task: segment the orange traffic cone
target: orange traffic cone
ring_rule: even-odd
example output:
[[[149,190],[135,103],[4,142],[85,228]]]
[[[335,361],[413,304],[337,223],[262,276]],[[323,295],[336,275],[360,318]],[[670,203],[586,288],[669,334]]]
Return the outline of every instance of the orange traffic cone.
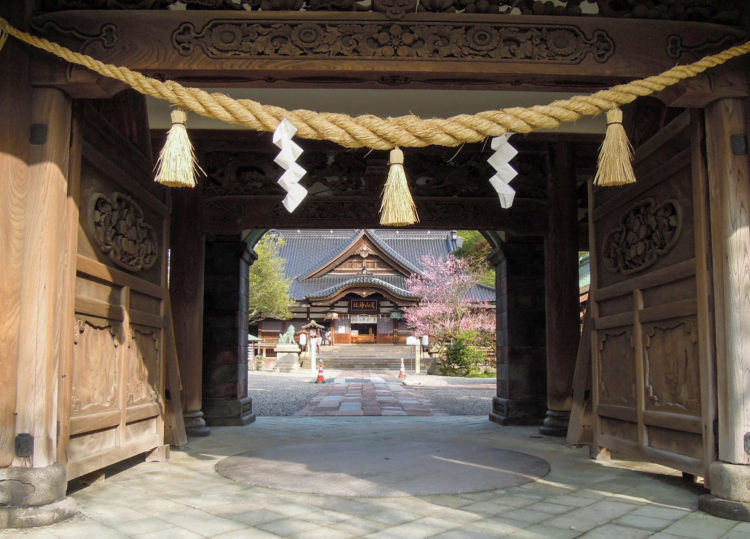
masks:
[[[403,359],[401,359],[401,362],[399,374],[399,379],[404,379],[407,377],[406,376]]]
[[[315,383],[326,383],[322,364],[319,367],[318,374]]]

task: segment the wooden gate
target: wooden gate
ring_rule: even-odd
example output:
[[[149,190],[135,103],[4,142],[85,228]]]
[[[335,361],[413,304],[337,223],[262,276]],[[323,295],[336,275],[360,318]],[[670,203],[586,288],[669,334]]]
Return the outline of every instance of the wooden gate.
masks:
[[[631,457],[655,462],[706,478],[715,454],[713,424],[716,417],[712,317],[709,301],[711,290],[708,202],[703,146],[703,126],[699,111],[684,111],[636,149],[634,164],[638,183],[622,188],[593,188],[590,197],[593,332],[592,336],[594,427],[594,443]]]
[[[126,92],[107,101],[78,102],[75,115],[71,160],[75,164],[71,175],[72,191],[79,213],[74,341],[72,357],[61,366],[58,413],[59,431],[58,460],[66,465],[69,480],[163,444],[164,378],[165,337],[166,259],[168,208],[165,191],[154,186],[145,105],[142,97]]]

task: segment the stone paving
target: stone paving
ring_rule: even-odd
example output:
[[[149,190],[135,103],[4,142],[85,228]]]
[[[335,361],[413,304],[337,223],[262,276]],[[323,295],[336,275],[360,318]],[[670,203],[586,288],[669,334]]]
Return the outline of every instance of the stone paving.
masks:
[[[393,371],[348,370],[342,372],[323,386],[318,394],[311,399],[305,407],[294,414],[298,417],[313,416],[437,416],[446,414],[434,408],[428,399],[414,390],[406,388]]]
[[[502,427],[481,416],[437,416],[430,403],[391,374],[374,371],[352,371],[339,374],[301,413],[308,417],[261,417],[246,427],[213,427],[208,438],[191,438],[186,448],[174,449],[168,462],[146,462],[137,458],[108,471],[107,478],[71,494],[81,514],[65,522],[32,530],[0,530],[0,537],[67,538],[262,538],[266,537],[335,538],[357,537],[404,538],[584,537],[589,538],[750,538],[750,524],[721,519],[697,511],[697,495],[706,492],[701,485],[685,482],[678,472],[653,464],[621,461],[599,462],[589,458],[587,448],[566,445],[562,439],[539,436],[537,427]],[[487,488],[482,481],[456,481],[482,469],[489,473],[496,464],[471,456],[496,451],[521,453],[549,463],[549,473],[533,475],[506,462],[506,467],[528,481],[503,488]],[[289,472],[294,464],[315,480],[305,492],[293,481],[289,487],[229,479],[216,472],[216,465],[229,463],[236,454],[265,459],[268,474]],[[357,459],[388,460],[388,465],[355,466],[349,454],[329,458],[328,470],[318,465],[311,448],[309,460],[295,457],[308,448],[356,446]],[[399,446],[450,444],[458,453],[384,451]],[[405,486],[433,488],[439,482],[438,494],[416,494]],[[356,487],[348,496],[344,487],[356,480]]]
[[[34,530],[0,530],[0,536],[47,538],[224,538],[305,537],[340,538],[364,536],[386,538],[489,538],[500,537],[543,538],[549,537],[624,538],[656,537],[741,538],[750,536],[750,524],[720,519],[697,511],[697,496],[704,490],[697,485],[685,483],[677,473],[655,465],[613,461],[607,464],[590,460],[586,448],[566,446],[560,439],[541,437],[535,427],[501,427],[482,417],[264,417],[245,427],[215,427],[209,437],[192,439],[184,450],[173,450],[169,462],[147,463],[141,460],[102,481],[72,494],[82,514],[69,521]],[[216,473],[215,465],[229,455],[296,444],[347,441],[435,441],[485,446],[523,452],[548,461],[550,474],[525,484],[508,488],[435,495],[387,497],[339,496],[294,492],[237,483]],[[377,486],[378,477],[369,478]]]

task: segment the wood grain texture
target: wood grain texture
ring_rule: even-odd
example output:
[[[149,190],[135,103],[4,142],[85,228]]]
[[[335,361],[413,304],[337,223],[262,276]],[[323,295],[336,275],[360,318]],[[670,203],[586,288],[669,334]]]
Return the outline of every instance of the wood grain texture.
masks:
[[[143,171],[149,167],[147,156],[131,145],[136,144],[127,137],[127,129],[117,130],[118,123],[108,123],[106,115],[97,113],[90,103],[83,103],[80,110],[82,140],[75,139],[82,152],[80,186],[76,186],[79,207],[87,209],[92,193],[119,191],[144,208],[144,217],[154,229],[160,254],[155,265],[146,273],[136,273],[112,267],[115,262],[92,249],[93,234],[88,212],[83,211],[75,223],[79,246],[75,259],[77,273],[75,307],[78,326],[73,359],[69,426],[65,429],[65,417],[61,418],[61,433],[69,437],[60,444],[66,446],[65,459],[68,479],[154,448],[163,444],[165,325],[163,304],[168,295],[165,276],[169,203],[162,191],[153,189],[151,178]],[[109,104],[99,104],[101,110],[116,118],[127,113],[121,101],[114,100]],[[136,131],[146,118],[137,115],[133,119]],[[86,152],[95,146],[96,152]]]
[[[719,436],[719,457],[722,461],[738,464],[746,464],[750,462],[744,448],[744,434],[750,431],[750,396],[746,390],[750,385],[750,216],[750,182],[747,155],[733,155],[731,136],[736,135],[747,137],[747,123],[745,104],[742,100],[727,100],[716,101],[706,108],[706,140],[711,219],[711,235],[713,251],[717,358],[717,381]]]
[[[706,157],[702,151],[694,151],[691,156],[694,178],[693,196],[696,219],[695,231],[697,324],[698,346],[701,391],[701,422],[700,426],[704,445],[704,460],[708,465],[716,459],[717,444],[714,423],[717,417],[716,358],[716,334],[713,283],[713,278],[709,190],[707,172]],[[693,148],[702,148],[705,140],[705,125],[702,111],[694,110],[691,132],[691,144]],[[707,470],[703,475],[706,488],[712,488],[710,475]]]
[[[45,30],[45,36],[78,49],[88,37],[86,51],[102,61],[185,81],[230,85],[338,85],[352,88],[408,84],[412,87],[480,87],[548,90],[550,82],[559,90],[586,90],[647,76],[672,67],[676,63],[694,59],[688,47],[679,46],[675,57],[674,38],[690,46],[726,38],[740,40],[740,30],[725,26],[687,21],[667,21],[573,17],[511,16],[483,14],[412,14],[399,25],[405,32],[448,35],[449,46],[439,38],[377,44],[377,33],[393,24],[382,13],[306,12],[303,17],[294,12],[232,12],[144,10],[140,11],[115,10],[106,13],[106,20],[99,11],[73,11],[45,14],[34,19],[34,25]],[[479,48],[498,48],[498,55],[479,53],[479,49],[461,51],[458,42],[474,28],[488,29],[499,34],[518,33],[518,45],[503,47],[498,39],[483,41]],[[574,27],[580,37],[564,41],[564,45],[541,59],[537,53],[548,48],[530,41],[525,32],[534,33],[538,41],[564,27]],[[339,37],[327,44],[324,38],[307,51],[301,51],[292,33],[303,22],[312,33]],[[103,40],[90,37],[100,35],[103,22],[116,27],[117,47],[102,47]],[[565,61],[571,49],[590,49],[574,61]],[[595,35],[605,38],[599,48],[583,45]],[[247,34],[258,33],[255,39],[242,35],[243,26],[254,26]],[[367,41],[367,31],[376,33],[370,40],[374,47],[356,45]],[[77,33],[56,31],[55,28],[75,28]],[[346,29],[361,28],[349,35]],[[273,29],[273,40],[267,33]],[[699,87],[705,93],[705,83]]]
[[[566,440],[570,444],[589,444],[593,442],[592,429],[592,406],[590,394],[592,385],[591,370],[592,357],[591,350],[591,342],[592,324],[590,312],[587,307],[584,316],[583,327],[579,343],[573,380],[573,393],[571,411]]]
[[[18,336],[20,320],[21,278],[23,271],[24,212],[27,184],[28,139],[17,134],[28,132],[30,121],[30,88],[22,86],[27,77],[29,59],[19,45],[9,40],[2,52],[4,59],[0,64],[0,120],[0,251],[2,255],[0,266],[0,304],[2,308],[0,319],[0,467],[8,466],[13,459],[15,428],[14,413],[16,402]],[[7,15],[5,7],[0,7],[0,13]]]
[[[76,291],[77,233],[79,218],[81,162],[82,135],[80,117],[80,108],[74,104],[70,137],[71,141],[70,148],[65,228],[68,230],[63,281],[68,288],[68,297],[76,301]],[[57,410],[58,422],[57,462],[63,465],[67,463],[67,452],[69,436],[72,383],[72,370],[74,359],[74,342],[65,332],[61,337],[61,345],[64,347],[61,352],[59,365]],[[63,316],[62,329],[76,327],[75,308],[67,308]]]
[[[31,433],[34,437],[34,450],[32,459],[14,459],[14,465],[41,467],[54,463],[56,458],[57,383],[59,358],[70,338],[70,328],[64,328],[67,310],[73,308],[73,299],[70,295],[70,285],[64,280],[68,275],[65,257],[71,231],[60,223],[66,223],[71,119],[71,101],[61,91],[53,89],[34,89],[32,93],[32,123],[47,124],[46,143],[31,145],[29,155],[29,180],[25,210],[24,248],[18,355],[18,391],[16,401],[16,433]]]
[[[694,113],[686,111],[678,114],[665,126],[659,126],[637,151],[634,166],[638,182],[617,191],[597,189],[590,192],[590,234],[601,242],[592,253],[592,314],[594,319],[593,362],[594,432],[595,443],[636,458],[646,459],[704,477],[714,456],[708,432],[712,424],[711,341],[707,326],[710,315],[708,292],[706,288],[707,218],[702,204],[701,162],[691,156],[700,155],[700,121]],[[638,256],[652,248],[650,237],[661,244],[650,263],[638,264]],[[610,263],[614,255],[636,263],[629,266]],[[617,234],[629,238],[620,244],[608,241]],[[675,231],[671,238],[665,235],[666,231]]]

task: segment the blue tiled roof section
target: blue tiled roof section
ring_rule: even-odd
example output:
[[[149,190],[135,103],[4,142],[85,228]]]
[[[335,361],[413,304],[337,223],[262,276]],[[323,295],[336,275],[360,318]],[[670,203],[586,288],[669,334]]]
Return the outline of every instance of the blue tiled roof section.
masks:
[[[286,229],[274,231],[286,241],[279,254],[286,260],[285,273],[291,280],[290,294],[293,300],[300,301],[308,297],[323,297],[322,292],[330,288],[341,287],[343,283],[354,278],[352,274],[328,274],[321,277],[301,280],[346,250],[359,235],[363,229],[325,229],[297,230]],[[368,229],[367,233],[371,236],[376,245],[412,272],[419,273],[422,269],[422,258],[427,255],[437,258],[446,256],[454,251],[460,244],[460,238],[451,231],[403,230],[398,229]],[[402,275],[378,275],[366,277],[384,282],[400,295],[408,294],[405,283],[406,278]],[[479,285],[469,292],[470,301],[495,301],[495,288]]]
[[[340,253],[354,239],[360,230],[348,229],[338,230],[280,230],[276,231],[284,239],[285,244],[280,251],[280,256],[287,261],[285,271],[287,277],[294,278],[302,277],[317,269]]]
[[[339,274],[328,274],[321,277],[304,280],[295,279],[291,284],[290,289],[290,295],[293,300],[300,301],[308,297],[321,297],[321,291],[331,288],[341,287],[343,283],[353,278],[355,275]],[[376,279],[386,283],[392,288],[406,291],[406,278],[402,275],[399,274],[395,275],[377,275]]]
[[[378,235],[378,231],[374,229],[368,229],[367,231],[370,235],[375,243],[387,253],[414,273],[417,273],[421,271],[421,265],[417,265],[413,263],[400,254],[397,250],[392,247],[387,243]]]
[[[416,297],[407,290],[393,285],[382,279],[368,275],[356,275],[358,276],[343,278],[341,282],[310,295],[307,297],[316,298],[329,296],[346,287],[356,285],[370,285],[384,288],[401,297],[412,298]]]
[[[496,299],[496,292],[495,288],[482,284],[476,284],[467,294],[467,299],[472,302],[494,302]]]

